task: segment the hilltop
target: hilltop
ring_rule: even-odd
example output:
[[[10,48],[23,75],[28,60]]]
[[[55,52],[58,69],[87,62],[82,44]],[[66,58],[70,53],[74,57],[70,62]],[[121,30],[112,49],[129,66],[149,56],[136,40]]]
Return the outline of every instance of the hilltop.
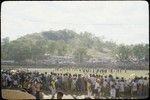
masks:
[[[51,53],[53,55],[63,56],[66,55],[73,55],[74,51],[75,51],[79,48],[85,48],[87,52],[87,56],[88,55],[92,57],[104,57],[104,56],[108,57],[112,57],[111,53],[112,49],[117,45],[114,43],[109,41],[105,42],[100,38],[102,37],[97,37],[95,36],[91,33],[87,32],[81,33],[77,33],[71,30],[63,29],[65,30],[52,31],[54,30],[46,31],[38,33],[29,34],[17,39],[17,40],[14,41],[29,41],[29,40],[33,42],[33,43],[40,42],[48,46],[46,47],[50,49],[45,52],[46,53]],[[52,48],[56,50],[53,50],[51,49],[52,45],[54,47]],[[50,50],[51,52],[48,51]]]
[[[11,41],[10,42],[8,38],[3,39],[2,48],[2,60],[13,60],[20,63],[25,61],[28,60],[32,60],[36,62],[36,61],[46,59],[45,55],[53,56],[70,57],[68,56],[73,57],[73,61],[79,63],[89,61],[90,59],[103,60],[105,59],[113,61],[117,61],[121,62],[121,63],[117,63],[118,65],[116,66],[124,66],[124,65],[132,67],[134,66],[136,68],[133,64],[137,64],[141,69],[141,66],[148,67],[146,66],[148,65],[142,64],[146,62],[146,64],[149,62],[149,44],[145,44],[127,45],[122,44],[118,45],[114,42],[110,41],[105,41],[100,37],[93,35],[93,33],[85,32],[77,33],[71,30],[65,29],[63,30],[58,30],[56,31],[52,30],[29,34],[21,37],[15,40]],[[121,64],[122,62],[125,64]]]

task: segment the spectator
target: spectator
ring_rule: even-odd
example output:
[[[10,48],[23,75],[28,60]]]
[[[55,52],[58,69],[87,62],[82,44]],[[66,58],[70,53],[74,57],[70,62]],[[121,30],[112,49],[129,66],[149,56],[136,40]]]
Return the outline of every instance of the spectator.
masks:
[[[88,97],[90,97],[92,93],[92,84],[90,79],[87,79],[87,93]]]
[[[116,80],[115,84],[114,84],[116,91],[116,98],[119,98],[119,80]]]
[[[131,92],[133,97],[136,97],[137,95],[137,84],[135,79],[132,83],[132,88]]]
[[[97,79],[95,83],[94,91],[95,97],[95,98],[99,98],[100,96],[101,87],[100,86],[99,80]]]
[[[50,75],[46,73],[42,74],[40,74],[36,72],[27,72],[20,70],[15,71],[17,72],[12,72],[8,71],[0,73],[2,74],[1,78],[2,88],[7,88],[24,89],[29,93],[35,96],[36,96],[37,99],[42,99],[42,97],[41,93],[45,91],[49,91],[49,90],[45,88],[43,88],[47,86],[48,83],[48,88],[50,89],[52,96],[56,91],[63,90],[66,94],[68,89],[69,91],[67,92],[73,94],[77,92],[84,94],[86,93],[88,96],[92,96],[92,92],[94,94],[95,98],[99,98],[103,96],[106,97],[116,98],[123,97],[121,98],[127,97],[131,98],[132,96],[135,98],[139,97],[137,96],[144,97],[148,97],[149,87],[149,79],[146,77],[136,77],[133,79],[127,79],[121,78],[121,79],[117,77],[114,80],[113,75],[105,76],[103,79],[103,76],[92,74],[89,75],[91,76],[81,76],[79,73],[78,78],[76,74],[72,75],[70,74],[72,73],[62,75],[62,73],[57,73],[59,74],[53,73],[50,74]],[[115,96],[113,95],[111,91],[115,91]]]
[[[143,85],[143,91],[144,97],[148,97],[149,93],[148,94],[149,90],[149,81],[146,76],[145,78],[144,76]]]
[[[113,99],[117,98],[116,97],[116,90],[114,85],[112,85],[110,91],[110,97]]]
[[[124,97],[125,85],[123,77],[119,83],[120,85],[119,89],[119,93],[121,97]]]
[[[137,87],[137,92],[138,96],[143,96],[143,87],[144,83],[143,85],[144,81],[143,83],[143,77],[139,78],[139,79],[137,83],[138,89]]]

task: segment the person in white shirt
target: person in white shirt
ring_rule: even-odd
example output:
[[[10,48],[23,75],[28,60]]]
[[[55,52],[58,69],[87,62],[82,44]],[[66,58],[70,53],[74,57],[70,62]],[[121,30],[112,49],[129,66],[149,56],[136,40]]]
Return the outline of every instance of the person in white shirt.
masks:
[[[89,98],[92,94],[92,92],[91,85],[92,83],[90,79],[87,79],[87,95]]]
[[[119,91],[121,97],[124,97],[124,90],[125,86],[123,78],[119,83],[120,84]]]
[[[108,84],[107,80],[105,79],[103,82],[103,86],[105,89]]]
[[[132,83],[132,86],[131,93],[134,98],[137,94],[137,82],[136,84],[135,79]]]
[[[115,83],[116,94],[116,98],[120,97],[119,96],[119,83],[117,79]]]
[[[94,86],[96,82],[96,79],[93,74],[90,78],[90,79],[92,83],[92,87],[91,85],[92,90],[92,94],[94,94]]]
[[[90,79],[93,85],[96,83],[96,78],[94,76],[94,75],[90,77]]]
[[[127,79],[125,84],[126,86],[126,97],[129,98],[131,97],[131,79],[129,79],[131,78]]]
[[[97,79],[94,86],[95,86],[94,89],[98,89],[96,88],[99,87],[98,80],[99,79]]]
[[[13,82],[14,87],[17,88],[18,84],[18,82],[19,81],[15,80]]]
[[[112,85],[110,91],[110,97],[113,99],[117,98],[116,97],[116,90],[114,85]]]
[[[114,82],[112,81],[109,82],[110,86],[111,88],[113,84],[114,86]]]
[[[144,81],[143,83],[143,78],[142,77],[138,80],[138,84],[139,84],[143,85]]]
[[[95,98],[99,98],[100,96],[100,92],[101,90],[98,78],[95,83],[94,91],[95,97]]]

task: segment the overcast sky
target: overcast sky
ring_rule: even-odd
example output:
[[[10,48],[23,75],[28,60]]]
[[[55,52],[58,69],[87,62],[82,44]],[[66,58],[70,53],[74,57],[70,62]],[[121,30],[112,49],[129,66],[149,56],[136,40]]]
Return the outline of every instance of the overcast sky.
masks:
[[[104,36],[105,40],[111,40],[117,43],[131,44],[142,43],[149,43],[149,18],[148,3],[145,1],[6,1],[2,3],[1,14],[1,34],[2,38],[7,37],[7,36],[12,40],[16,39],[21,36],[32,33],[50,30],[50,29],[54,30],[69,29],[73,30],[79,33],[85,31],[90,32],[96,35],[97,36]]]

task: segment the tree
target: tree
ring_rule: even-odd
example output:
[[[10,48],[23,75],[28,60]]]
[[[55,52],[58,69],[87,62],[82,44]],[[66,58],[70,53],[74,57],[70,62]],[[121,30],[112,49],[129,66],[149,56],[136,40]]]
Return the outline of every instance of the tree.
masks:
[[[80,62],[80,64],[83,60],[83,58],[87,56],[87,49],[85,48],[77,48],[75,52],[74,53],[74,58],[78,61],[76,62]]]
[[[116,48],[114,53],[117,60],[122,61],[129,61],[130,60],[131,52],[131,48],[130,50],[129,46],[121,45]]]
[[[3,38],[2,40],[1,51],[2,49],[1,54],[2,59],[8,59],[9,55],[8,56],[9,48],[9,37],[5,37],[7,38]]]
[[[7,38],[3,38],[2,41],[2,45],[6,45],[9,44],[10,40],[9,42],[9,37],[5,37]]]
[[[81,42],[84,47],[87,48],[92,48],[93,42],[93,35],[92,34],[88,32],[83,32],[85,33],[80,33],[80,40],[83,42]]]
[[[9,53],[9,58],[14,60],[20,63],[26,59],[30,57],[31,54],[30,53],[29,47],[25,42],[21,41],[15,41],[11,42],[11,44],[9,46],[9,50],[10,48],[8,55]]]
[[[146,44],[145,47],[145,61],[149,62],[149,44]]]
[[[97,51],[102,52],[103,51],[103,47],[104,47],[102,39],[101,39],[98,37],[94,37],[93,41],[94,41],[93,45],[94,43],[94,47]]]
[[[47,53],[52,54],[50,55],[54,55],[57,48],[56,47],[56,42],[52,41],[48,41],[47,44]]]
[[[66,43],[62,40],[56,42],[57,51],[57,55],[60,56],[64,56],[67,52],[67,47]]]
[[[37,60],[39,58],[45,53],[45,47],[44,43],[45,45],[44,41],[38,40],[40,41],[33,42],[32,40],[28,39],[19,39],[14,41],[12,41],[9,45],[9,50],[8,48],[9,52],[8,53],[9,57],[7,58],[11,59],[15,60],[15,61],[20,63],[26,60],[27,59]]]
[[[116,45],[116,43],[112,41],[105,41],[104,46],[105,47],[111,50],[115,49]]]
[[[149,46],[147,45],[141,44],[137,44],[139,45],[135,45],[132,50],[133,52],[133,56],[136,60],[137,58],[137,61],[143,60],[147,60],[145,59],[149,60],[147,59],[149,55]]]

